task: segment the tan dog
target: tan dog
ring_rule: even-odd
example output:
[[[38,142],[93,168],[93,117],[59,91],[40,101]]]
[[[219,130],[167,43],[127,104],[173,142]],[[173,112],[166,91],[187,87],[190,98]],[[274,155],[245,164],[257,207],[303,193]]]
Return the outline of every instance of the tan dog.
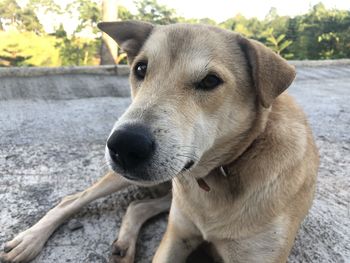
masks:
[[[34,226],[18,235],[15,239],[8,243],[3,258],[11,262],[27,261],[37,255],[52,232],[70,215],[92,200],[123,188],[128,185],[119,175],[136,184],[151,186],[173,179],[173,196],[167,230],[152,262],[185,262],[191,252],[204,241],[210,242],[213,256],[223,262],[286,262],[300,224],[312,204],[318,165],[318,154],[304,114],[289,95],[284,92],[295,78],[295,70],[286,61],[258,42],[247,39],[237,34],[211,26],[178,24],[166,26],[154,26],[147,23],[127,21],[101,23],[99,27],[117,41],[127,53],[131,71],[130,77],[133,101],[130,107],[116,123],[107,142],[106,157],[113,171],[95,185],[83,192],[66,198]],[[137,234],[143,222],[154,215],[168,209],[171,199],[168,195],[159,199],[137,202],[128,207],[110,262],[133,262]]]

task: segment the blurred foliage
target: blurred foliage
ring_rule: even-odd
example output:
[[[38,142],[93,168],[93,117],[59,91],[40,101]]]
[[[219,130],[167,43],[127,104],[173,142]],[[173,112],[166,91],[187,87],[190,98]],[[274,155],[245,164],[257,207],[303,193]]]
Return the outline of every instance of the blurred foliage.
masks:
[[[118,19],[123,20],[131,20],[136,19],[134,15],[125,7],[123,6],[119,6],[117,9],[118,15]]]
[[[99,64],[99,48],[101,41],[98,37],[87,39],[78,35],[84,31],[88,31],[92,34],[96,34],[98,32],[97,24],[101,19],[101,12],[99,2],[90,0],[74,0],[65,7],[65,13],[70,15],[73,18],[75,14],[79,14],[78,18],[78,22],[71,35],[68,35],[62,24],[57,28],[54,34],[58,40],[56,43],[55,47],[59,49],[59,53],[61,60],[61,65],[67,66],[78,65],[76,66],[84,65]]]
[[[101,0],[74,0],[65,6],[58,5],[54,0],[28,0],[25,6],[21,6],[14,0],[0,0],[0,66],[47,66],[70,65],[83,65],[98,64],[101,40],[96,24],[101,20]],[[322,3],[317,4],[310,9],[308,13],[291,18],[287,16],[279,16],[275,8],[271,9],[264,19],[260,20],[256,18],[247,18],[239,14],[219,24],[210,18],[196,19],[189,19],[177,15],[175,10],[160,4],[155,0],[135,0],[136,14],[121,6],[116,11],[120,20],[142,20],[162,25],[179,22],[186,23],[202,23],[217,26],[240,33],[248,37],[260,41],[268,46],[277,53],[288,59],[327,59],[350,58],[350,11],[346,10],[326,9]],[[76,18],[78,22],[68,35],[63,26],[59,25],[52,34],[45,33],[44,28],[37,16],[42,13],[49,15],[68,15]],[[125,54],[121,52],[116,59],[118,63],[126,63]],[[89,34],[90,38],[82,37]]]
[[[4,30],[3,29],[5,25],[11,26],[22,32],[28,31],[31,32],[35,32],[36,34],[40,34],[44,32],[42,25],[40,23],[38,18],[33,9],[28,6],[23,8],[20,7],[15,0],[0,0],[0,29]]]
[[[307,14],[297,16],[293,18],[286,16],[279,16],[273,7],[263,21],[255,18],[248,19],[239,15],[220,24],[221,27],[238,32],[248,37],[258,40],[270,47],[276,52],[287,58],[300,59],[327,59],[350,58],[350,11],[345,10],[327,9],[321,2],[311,8]]]
[[[314,6],[307,14],[288,19],[287,28],[284,33],[286,34],[287,38],[293,40],[293,45],[290,46],[289,51],[294,54],[296,59],[313,59],[350,58],[350,11],[343,10],[327,9],[321,3]]]
[[[74,0],[64,7],[60,6],[53,0],[29,0],[25,6],[20,7],[15,0],[0,0],[0,33],[4,35],[5,41],[0,42],[0,59],[1,66],[54,66],[77,65],[90,65],[99,63],[99,47],[101,42],[100,38],[96,35],[92,38],[84,38],[78,34],[89,32],[92,36],[98,32],[97,24],[101,19],[100,1],[88,0]],[[68,35],[62,25],[58,26],[53,34],[45,34],[43,27],[40,23],[37,15],[40,11],[48,15],[63,15],[74,17],[78,14],[78,22],[73,29],[72,33]],[[5,27],[10,28],[6,32],[2,32]]]
[[[74,0],[66,6],[65,11],[65,12],[69,14],[73,17],[75,14],[79,14],[78,19],[78,23],[74,31],[74,33],[78,33],[83,31],[85,29],[90,29],[93,33],[97,33],[98,31],[97,27],[97,23],[101,21],[102,14],[101,13],[100,3],[98,1],[88,0]]]
[[[283,34],[278,35],[278,37],[275,36],[274,31],[272,27],[270,27],[262,34],[266,36],[266,45],[269,47],[278,54],[283,56],[288,59],[293,58],[294,55],[291,53],[286,53],[285,51],[293,42],[290,40],[285,40],[286,36],[287,35]]]
[[[9,32],[0,32],[0,66],[46,66],[59,65],[61,64],[58,51],[55,47],[55,43],[56,41],[55,37],[49,36],[39,36],[32,32],[21,32],[11,31]]]
[[[157,3],[156,0],[136,0],[137,14],[133,15],[124,7],[119,7],[119,18],[122,20],[134,19],[148,21],[157,24],[166,24],[179,22],[186,23],[202,23],[212,25],[217,25],[223,28],[237,32],[247,37],[258,40],[268,46],[277,53],[288,59],[327,59],[350,58],[350,11],[346,10],[326,9],[322,3],[317,4],[311,8],[307,14],[297,16],[293,18],[286,16],[279,16],[277,12],[276,8],[271,8],[265,19],[261,20],[254,18],[247,18],[239,14],[219,24],[209,18],[197,19],[189,19],[178,16],[175,11]]]
[[[46,14],[63,14],[61,7],[53,0],[29,0],[27,4],[27,8],[32,10],[37,11],[40,9],[42,11]]]
[[[173,9],[167,7],[167,6],[159,4],[156,0],[138,0],[140,1],[135,1],[135,3],[137,10],[137,15],[135,15],[135,19],[136,19],[149,22],[156,24],[164,25],[178,22],[178,18],[176,16],[176,11]]]
[[[26,56],[22,55],[22,51],[19,47],[18,49],[18,44],[11,44],[4,48],[1,55],[0,56],[0,66],[31,66],[31,64],[28,64],[27,60],[31,58],[33,56]]]
[[[54,35],[57,39],[55,46],[59,51],[59,56],[61,60],[61,65],[65,66],[69,66],[78,65],[76,66],[99,64],[99,57],[98,55],[100,43],[100,39],[89,39],[76,36],[76,32],[80,29],[78,25],[77,29],[70,37],[64,29],[62,23],[56,31]]]

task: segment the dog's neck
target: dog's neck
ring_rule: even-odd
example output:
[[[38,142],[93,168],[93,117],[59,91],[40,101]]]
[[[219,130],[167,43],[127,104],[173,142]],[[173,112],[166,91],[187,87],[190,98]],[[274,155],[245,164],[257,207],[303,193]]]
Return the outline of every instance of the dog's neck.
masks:
[[[253,144],[254,142],[265,130],[268,118],[271,108],[267,109],[263,109],[262,107],[258,107],[258,111],[255,119],[251,128],[240,142],[239,144],[234,146],[230,152],[235,154],[232,154],[225,160],[220,164],[213,169],[214,173],[208,173],[208,175],[213,174],[218,175],[221,177],[230,177],[229,167],[233,165]],[[197,179],[198,186],[205,191],[208,192],[210,191],[210,185],[206,182],[205,177]]]

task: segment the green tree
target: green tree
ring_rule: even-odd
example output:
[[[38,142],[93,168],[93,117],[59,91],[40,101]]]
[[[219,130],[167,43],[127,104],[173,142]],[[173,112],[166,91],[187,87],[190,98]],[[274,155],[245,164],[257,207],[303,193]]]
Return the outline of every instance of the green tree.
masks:
[[[37,34],[38,35],[40,35],[44,33],[44,31],[43,27],[35,13],[34,10],[33,10],[29,8],[24,8],[19,15],[21,21],[21,25],[19,27],[22,31],[33,32]]]
[[[100,40],[92,39],[84,39],[76,36],[76,34],[69,36],[65,30],[62,24],[61,24],[54,34],[57,39],[55,47],[59,49],[59,57],[60,55],[62,65],[69,66],[77,65],[75,66],[83,65],[87,65],[92,63],[97,56],[98,52],[98,48],[100,44]]]
[[[132,20],[136,19],[136,16],[131,13],[126,7],[119,5],[117,10],[118,14],[118,19],[123,20]]]
[[[271,8],[269,12],[266,16],[262,23],[264,29],[268,28],[272,28],[275,34],[277,35],[286,34],[287,29],[287,25],[290,18],[287,16],[279,16],[276,8]]]
[[[289,19],[287,27],[288,29],[286,36],[294,42],[289,49],[294,53],[297,59],[313,59],[336,58],[340,58],[349,57],[349,48],[348,44],[350,40],[349,27],[350,29],[350,12],[345,10],[327,9],[325,7],[321,2],[311,8],[307,14]]]
[[[74,0],[74,1],[68,4],[64,10],[72,16],[79,13],[78,18],[79,22],[75,30],[74,29],[74,33],[78,33],[84,30],[85,29],[89,29],[93,31],[91,32],[97,33],[98,31],[97,27],[97,23],[101,21],[101,9],[99,5],[99,2],[92,0]]]
[[[79,36],[79,34],[86,30],[92,34],[98,33],[97,24],[101,19],[101,10],[98,2],[93,0],[75,0],[67,5],[65,8],[65,12],[71,15],[72,17],[78,14],[78,20],[79,22],[76,26],[72,34],[68,35],[62,24],[57,28],[54,34],[57,39],[56,46],[59,50],[60,57],[63,65],[85,65],[90,64],[98,59],[99,47],[101,41],[98,37],[90,39],[85,39]]]
[[[11,26],[15,28],[20,31],[25,31],[34,32],[37,34],[43,33],[43,28],[37,16],[32,8],[28,7],[21,8],[15,0],[5,0],[0,2],[0,29],[4,29],[5,26]]]
[[[260,36],[263,31],[263,27],[262,22],[255,18],[248,19],[243,16],[244,15],[238,14],[236,16],[221,23],[220,26],[227,29],[232,30],[245,36],[251,38],[255,39],[260,40]]]
[[[214,25],[213,26],[217,25],[216,21],[212,20],[214,19],[206,18],[202,18],[198,20],[198,23],[210,25]]]
[[[331,9],[327,9],[321,2],[311,8],[307,14],[297,16],[292,18],[285,16],[279,16],[275,8],[271,8],[264,20],[258,20],[255,18],[248,19],[239,14],[231,18],[220,24],[221,27],[238,32],[248,37],[261,41],[286,58],[305,59],[310,59],[341,58],[350,57],[350,11]]]
[[[267,45],[278,54],[286,58],[292,58],[294,54],[286,52],[286,49],[293,43],[291,40],[287,40],[285,34],[278,35],[278,37],[277,38],[274,32],[273,28],[269,28],[266,33],[267,35]]]
[[[20,6],[19,6],[15,0],[4,0],[0,2],[0,23],[2,28],[7,25],[15,26],[16,27],[21,24],[20,15],[22,11]]]
[[[156,0],[139,0],[135,2],[135,3],[137,10],[137,14],[135,17],[136,19],[150,22],[152,23],[164,25],[167,24],[175,23],[179,21],[179,19],[176,15],[176,11],[175,10],[164,5],[159,4]]]
[[[33,56],[27,56],[23,54],[23,50],[21,50],[18,46],[18,44],[11,44],[4,48],[2,53],[0,56],[0,67],[22,66],[33,66],[27,61]]]
[[[63,14],[63,11],[61,7],[53,0],[29,0],[27,5],[26,7],[30,9],[36,11],[34,12],[42,11],[46,14]]]

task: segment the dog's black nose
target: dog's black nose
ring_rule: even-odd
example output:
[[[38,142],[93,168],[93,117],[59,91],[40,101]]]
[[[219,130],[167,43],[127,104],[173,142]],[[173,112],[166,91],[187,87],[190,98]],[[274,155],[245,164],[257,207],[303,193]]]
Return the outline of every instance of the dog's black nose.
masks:
[[[138,125],[134,124],[125,126],[113,132],[109,138],[107,142],[107,146],[109,150],[112,159],[116,165],[121,166],[124,170],[128,170],[136,167],[140,165],[149,159],[152,155],[154,151],[155,146],[155,141],[153,136],[149,129],[143,125]]]

